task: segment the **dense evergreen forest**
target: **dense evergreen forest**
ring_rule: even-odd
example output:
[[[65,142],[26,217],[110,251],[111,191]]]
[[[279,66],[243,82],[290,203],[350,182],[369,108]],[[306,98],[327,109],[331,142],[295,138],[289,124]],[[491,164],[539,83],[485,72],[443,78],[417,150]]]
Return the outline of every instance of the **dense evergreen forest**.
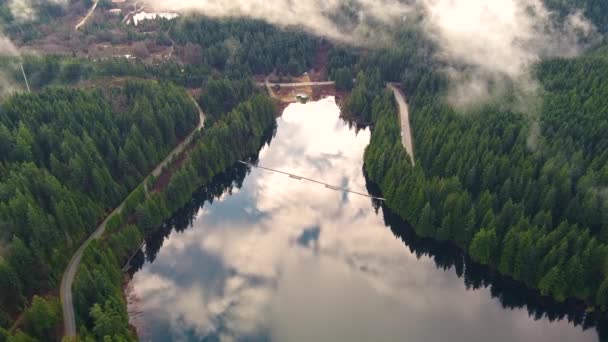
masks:
[[[350,102],[361,116],[374,124],[372,141],[365,154],[366,170],[370,178],[380,186],[391,208],[403,218],[411,222],[419,235],[451,242],[468,251],[475,261],[488,265],[560,301],[577,298],[604,310],[608,309],[608,143],[605,133],[608,126],[606,111],[608,64],[605,57],[596,54],[573,59],[555,59],[540,62],[534,70],[543,87],[539,112],[534,114],[517,112],[504,105],[509,96],[497,103],[479,107],[464,112],[453,109],[445,100],[446,79],[427,63],[415,63],[399,73],[410,104],[417,163],[413,168],[400,142],[400,131],[396,109],[390,94],[382,94],[376,84],[378,68],[368,68],[360,75]]]
[[[96,340],[109,336],[131,340],[135,338],[128,326],[124,300],[121,293],[122,275],[120,268],[145,235],[152,233],[174,212],[188,201],[192,192],[235,161],[256,153],[274,126],[275,107],[267,97],[258,94],[255,86],[247,76],[257,73],[299,74],[310,67],[318,39],[295,31],[284,31],[258,21],[220,20],[205,18],[174,23],[163,20],[160,24],[168,34],[160,34],[159,40],[177,41],[185,46],[179,49],[180,58],[187,63],[169,62],[158,65],[124,59],[89,60],[81,58],[50,56],[1,57],[0,62],[1,71],[17,84],[23,83],[20,66],[21,61],[35,94],[9,96],[0,108],[0,175],[0,215],[2,291],[0,306],[0,339],[46,339],[50,336],[60,336],[61,310],[59,301],[53,295],[65,266],[77,246],[93,230],[103,217],[130,193],[123,213],[109,220],[107,237],[87,248],[73,290],[81,337]],[[63,87],[89,81],[105,84],[109,76],[161,79],[192,87],[203,86],[205,90],[197,101],[208,110],[205,133],[189,149],[185,163],[176,165],[168,184],[158,184],[152,178],[147,189],[157,189],[150,194],[141,187],[135,188],[143,178],[198,121],[198,113],[191,100],[174,85],[128,81],[124,88],[111,87],[102,91],[82,91]],[[26,26],[14,23],[23,38]],[[11,326],[23,312],[16,331]],[[253,53],[259,60],[249,58]]]
[[[316,51],[315,46],[317,39],[296,29],[286,31],[260,21],[232,19],[218,21],[207,18],[194,18],[181,21],[167,22],[169,35],[178,45],[195,44],[205,48],[202,55],[205,62],[211,66],[228,74],[268,74],[276,69],[280,73],[298,75],[310,69]]]
[[[87,91],[52,87],[35,94],[16,95],[7,99],[0,109],[0,140],[2,147],[0,162],[1,183],[0,222],[4,249],[0,259],[2,320],[0,339],[6,337],[41,340],[60,335],[61,307],[57,298],[39,295],[54,291],[74,249],[96,226],[102,217],[124,199],[177,142],[192,131],[198,120],[198,112],[189,96],[171,84],[150,82],[127,82],[125,86],[104,91]],[[129,195],[122,213],[111,218],[104,239],[87,247],[74,287],[74,296],[81,339],[99,340],[109,336],[117,340],[134,340],[135,336],[129,328],[122,288],[122,266],[144,237],[159,228],[165,220],[189,201],[191,193],[238,160],[253,156],[272,134],[275,126],[275,106],[269,98],[260,94],[249,79],[237,80],[219,79],[210,81],[198,102],[210,109],[205,131],[188,150],[186,161],[162,185],[152,178],[147,185],[148,189],[158,189],[148,194],[142,185]],[[25,309],[24,320],[12,335],[7,332],[17,314]]]
[[[170,150],[179,140],[192,131],[198,122],[199,114],[191,99],[181,89],[169,84],[128,82],[123,88],[110,88],[106,92],[51,88],[39,93],[14,95],[0,106],[0,230],[1,234],[0,279],[0,321],[2,329],[10,327],[16,314],[26,308],[33,294],[44,294],[56,288],[65,266],[73,251],[85,237],[89,235],[104,214],[117,205]],[[39,338],[47,337],[49,332],[36,330],[30,331]],[[34,297],[34,304],[41,304],[42,298]],[[33,310],[37,307],[32,306],[26,314]],[[33,327],[41,326],[32,322]]]
[[[562,17],[572,13],[572,9],[578,9],[588,18],[592,20],[600,32],[608,32],[608,18],[605,13],[608,13],[608,2],[601,0],[544,0],[544,1],[550,9],[557,11]]]
[[[71,254],[107,213],[131,193],[122,214],[111,219],[106,236],[87,247],[73,291],[82,340],[136,340],[129,326],[122,290],[122,266],[145,237],[155,232],[171,214],[189,202],[191,194],[238,160],[254,155],[273,133],[275,109],[270,99],[257,93],[249,75],[261,74],[298,75],[312,67],[320,40],[295,29],[282,30],[260,21],[233,19],[188,18],[181,20],[143,23],[142,30],[153,26],[157,45],[175,46],[179,60],[158,64],[114,58],[94,62],[76,57],[29,56],[22,59],[34,93],[9,96],[0,106],[0,340],[44,340],[60,335],[61,307],[54,293]],[[601,51],[578,58],[543,60],[533,69],[543,88],[540,108],[534,114],[519,112],[501,102],[459,112],[446,103],[447,80],[434,60],[435,48],[418,29],[405,28],[395,34],[398,43],[390,48],[362,52],[345,45],[331,48],[327,68],[338,89],[352,92],[344,108],[373,126],[372,141],[365,154],[365,172],[382,190],[390,208],[413,225],[418,235],[452,243],[469,253],[471,258],[562,302],[574,297],[603,310],[608,310],[608,136],[608,59]],[[119,76],[162,79],[179,85],[205,89],[197,101],[207,114],[206,128],[187,152],[187,158],[173,170],[167,183],[152,179],[146,188],[137,185],[198,122],[198,110],[183,90],[169,83],[127,82],[125,86],[95,91],[58,87],[98,78]],[[24,43],[40,38],[36,25],[50,22],[65,14],[65,8],[52,1],[31,1],[38,14],[37,21],[20,22],[13,17],[6,0],[0,0],[0,23],[6,33]],[[411,106],[417,165],[413,168],[400,142],[400,130],[392,95],[383,91],[386,82],[400,82]],[[575,7],[591,18],[602,33],[608,31],[607,2],[596,0],[544,0],[563,17]],[[0,58],[0,71],[19,83],[23,79],[15,57]],[[85,30],[95,40],[104,41],[108,28],[95,23]],[[143,41],[149,37],[129,29],[125,42]],[[8,332],[21,314],[20,330]],[[73,1],[86,9],[91,0]]]
[[[190,152],[188,160],[171,178],[166,188],[147,197],[142,196],[115,220],[109,233],[103,240],[88,247],[74,286],[74,294],[81,339],[87,341],[95,341],[110,337],[114,340],[137,340],[128,326],[128,319],[122,291],[122,266],[142,240],[142,236],[154,234],[171,215],[189,203],[194,191],[204,191],[213,178],[234,164],[237,160],[255,156],[272,135],[276,126],[274,118],[276,110],[273,103],[266,95],[250,95],[247,99],[237,104],[235,108],[216,117],[214,124],[204,130],[202,135]]]
[[[40,33],[36,26],[42,23],[47,23],[64,15],[65,13],[64,8],[59,2],[38,0],[29,1],[27,4],[15,4],[8,0],[0,0],[0,24],[4,32],[10,35],[14,38],[20,39],[24,41],[29,41],[38,37]],[[27,20],[20,20],[23,19],[15,16],[28,16]],[[12,11],[10,7],[17,7],[18,11]],[[25,7],[29,5],[29,9]],[[89,0],[84,1],[89,2]]]
[[[150,35],[139,35],[130,28],[126,28],[129,33],[127,43],[143,44],[142,49],[147,51],[145,43],[172,46],[176,49],[176,59],[171,59],[159,64],[145,62],[146,52],[136,59],[116,58],[106,58],[96,61],[77,57],[45,55],[41,56],[5,57],[0,56],[0,75],[7,76],[16,84],[25,90],[19,62],[23,61],[24,70],[33,89],[39,89],[51,85],[65,85],[74,84],[84,80],[108,77],[132,77],[160,79],[189,87],[199,87],[214,79],[224,78],[240,80],[247,76],[268,74],[275,71],[280,75],[288,75],[297,76],[311,68],[318,45],[323,39],[310,36],[297,30],[282,30],[261,21],[231,19],[226,20],[202,17],[176,21],[163,20],[150,22],[143,22],[140,29],[155,32],[155,41],[150,41]],[[99,37],[99,42],[108,42],[102,37],[108,28],[98,28],[94,26],[88,29],[90,37]]]

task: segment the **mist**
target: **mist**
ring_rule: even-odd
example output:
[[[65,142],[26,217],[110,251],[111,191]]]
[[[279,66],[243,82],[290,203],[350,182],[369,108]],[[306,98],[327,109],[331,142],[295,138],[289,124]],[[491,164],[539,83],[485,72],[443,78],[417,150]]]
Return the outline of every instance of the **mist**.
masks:
[[[10,56],[14,57],[20,55],[18,48],[13,44],[9,38],[5,36],[0,29],[0,56]],[[0,69],[0,99],[2,99],[6,96],[16,91],[17,89],[13,83],[12,79],[2,71]]]
[[[15,56],[19,55],[19,51],[9,38],[5,36],[1,30],[0,31],[0,55],[7,56]]]
[[[201,13],[210,17],[244,17],[262,20],[281,27],[292,26],[300,26],[313,34],[356,45],[365,45],[370,44],[384,33],[369,23],[380,24],[394,24],[401,20],[410,12],[411,8],[396,0],[309,0],[302,1],[282,0],[269,1],[265,0],[188,0],[171,3],[161,0],[146,0],[147,6],[157,10]]]
[[[64,6],[68,5],[69,0],[9,0],[8,2],[9,8],[14,19],[18,22],[30,22],[36,20],[39,16],[38,9],[40,4],[47,3]]]
[[[449,99],[452,104],[462,108],[474,103],[489,101],[503,94],[506,82],[515,84],[520,89],[525,89],[524,93],[517,94],[523,111],[536,106],[531,102],[540,88],[530,70],[531,66],[543,58],[552,57],[573,57],[580,54],[597,34],[595,27],[579,12],[573,13],[558,24],[555,15],[546,9],[540,0],[516,0],[470,1],[437,0],[427,2],[427,14],[425,30],[440,48],[441,54],[436,57],[448,65],[446,70],[452,81]]]
[[[391,46],[395,29],[408,24],[419,25],[428,38],[437,44],[438,53],[433,57],[444,66],[442,71],[451,79],[448,99],[452,105],[462,109],[499,98],[512,85],[524,90],[516,94],[519,102],[519,107],[525,111],[535,107],[536,92],[541,88],[529,70],[533,64],[546,57],[571,57],[580,54],[598,35],[594,26],[579,12],[573,12],[564,20],[560,20],[544,6],[542,0],[304,0],[184,0],[172,2],[163,0],[144,0],[147,10],[176,11],[182,13],[195,13],[217,18],[248,18],[262,20],[279,27],[298,26],[313,34],[344,43],[360,46]],[[16,20],[25,21],[36,19],[37,4],[44,0],[9,0],[9,6]],[[15,54],[16,50],[4,36],[0,35],[0,46],[5,51]],[[45,0],[55,4],[66,4],[68,0]]]
[[[554,14],[549,11],[540,0],[423,0],[413,1],[383,0],[307,0],[303,1],[283,0],[187,0],[171,3],[161,0],[146,0],[149,7],[156,9],[198,13],[213,17],[245,17],[263,20],[278,26],[299,26],[314,34],[354,45],[390,44],[390,31],[400,25],[405,25],[413,18],[422,16],[422,30],[440,48],[435,58],[445,66],[443,72],[450,77],[451,88],[448,98],[453,105],[462,108],[494,99],[503,94],[509,83],[519,85],[528,92],[519,94],[521,108],[535,107],[531,101],[539,87],[530,71],[532,65],[545,57],[571,57],[580,54],[597,33],[595,27],[579,12],[573,13],[557,25]]]

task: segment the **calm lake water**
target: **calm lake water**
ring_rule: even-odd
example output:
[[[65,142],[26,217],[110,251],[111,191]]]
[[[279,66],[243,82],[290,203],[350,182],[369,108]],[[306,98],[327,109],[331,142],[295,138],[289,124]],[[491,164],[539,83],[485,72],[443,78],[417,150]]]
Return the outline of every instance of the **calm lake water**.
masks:
[[[127,292],[131,321],[137,328],[142,341],[507,341],[599,341],[598,332],[583,310],[557,304],[468,261],[457,249],[415,237],[408,226],[369,198],[332,191],[321,186],[259,169],[248,170],[241,164],[218,178],[216,183],[194,195],[192,203],[166,225],[158,234],[147,241],[146,251],[134,261],[136,271]],[[371,138],[368,130],[356,131],[339,118],[339,110],[332,97],[317,102],[290,105],[279,120],[276,136],[259,154],[259,164],[367,193],[374,187],[367,183],[362,170],[363,153]]]

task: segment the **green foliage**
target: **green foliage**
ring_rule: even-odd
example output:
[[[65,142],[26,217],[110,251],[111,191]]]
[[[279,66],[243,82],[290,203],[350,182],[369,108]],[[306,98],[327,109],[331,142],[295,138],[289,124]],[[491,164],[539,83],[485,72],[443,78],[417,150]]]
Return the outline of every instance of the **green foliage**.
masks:
[[[39,340],[32,337],[20,330],[18,330],[6,339],[8,340],[6,341],[13,342],[38,342]],[[0,335],[1,337],[1,333],[0,331]]]
[[[328,61],[327,67],[330,75],[334,75],[338,69],[349,70],[353,70],[360,58],[352,48],[338,47],[332,47],[329,52]],[[351,73],[351,80],[352,78],[352,71]],[[332,78],[335,79],[335,77]]]
[[[585,17],[590,19],[598,28],[602,32],[606,32],[608,29],[608,18],[605,16],[608,11],[608,3],[601,0],[544,0],[548,7],[557,11],[563,17],[570,15],[577,9],[581,10]]]
[[[331,78],[335,81],[337,90],[341,90],[350,91],[353,87],[353,78],[351,70],[347,67],[343,67],[338,69],[334,71]]]
[[[173,174],[167,187],[160,193],[153,193],[146,198],[142,187],[133,193],[122,213],[110,219],[106,236],[102,241],[95,241],[86,249],[74,285],[74,299],[79,325],[83,326],[81,337],[96,340],[120,340],[130,341],[136,339],[128,328],[126,305],[122,296],[122,278],[121,267],[128,259],[133,251],[137,250],[144,235],[151,233],[177,210],[190,201],[192,193],[239,159],[243,159],[257,151],[264,142],[264,136],[275,124],[275,107],[267,96],[255,95],[242,102],[229,112],[218,116],[213,125],[207,126],[201,138],[189,153],[189,157],[179,170]],[[133,216],[137,225],[125,225],[124,217]]]
[[[380,70],[377,68],[373,68],[368,71],[362,71],[357,75],[356,84],[346,104],[347,110],[355,115],[365,122],[372,122],[373,103],[376,96],[384,87],[380,74]]]
[[[125,337],[131,335],[128,328],[128,321],[123,320],[126,313],[122,304],[113,300],[109,300],[104,303],[103,307],[96,303],[91,310],[90,315],[93,319],[94,323],[93,330],[95,337],[99,340],[110,338],[116,339]]]
[[[124,225],[125,221],[123,215],[119,214],[113,214],[108,220],[106,224],[106,229],[109,234],[112,234],[118,231]]]
[[[606,307],[606,270],[603,263],[608,257],[607,222],[606,216],[608,179],[605,175],[608,168],[608,120],[603,109],[608,108],[608,61],[598,56],[592,55],[573,59],[559,59],[543,61],[534,68],[545,89],[537,115],[539,122],[530,122],[526,115],[508,110],[509,96],[500,104],[493,104],[472,109],[467,113],[457,113],[444,101],[445,82],[432,65],[418,64],[407,69],[401,84],[408,94],[416,151],[417,167],[412,167],[400,142],[400,129],[395,107],[379,90],[371,102],[375,104],[364,117],[373,119],[374,128],[371,143],[365,154],[365,168],[371,179],[379,185],[387,199],[387,204],[403,218],[412,222],[420,235],[451,241],[468,252],[474,260],[492,267],[561,301],[572,297]],[[351,102],[364,113],[371,100],[364,100],[365,87],[357,82]]]
[[[36,0],[32,0],[25,4],[18,4],[8,1],[0,1],[0,24],[2,25],[3,31],[26,42],[28,42],[40,35],[38,24],[47,24],[57,19],[65,14],[65,8],[62,4],[52,1]],[[27,12],[28,20],[24,20],[13,15],[14,12],[11,7],[12,6],[27,6]],[[19,7],[19,12],[24,10]]]
[[[0,306],[3,308],[18,308],[24,300],[22,293],[22,283],[17,274],[10,264],[5,261],[4,258],[0,257],[0,289],[3,289],[0,293]],[[8,315],[2,311],[0,311],[0,315],[4,317],[0,319],[0,327],[7,327],[11,323],[9,319],[7,319]]]
[[[165,23],[164,29],[169,30],[171,38],[179,44],[194,43],[203,47],[204,58],[209,65],[222,71],[227,75],[268,74],[275,70],[280,74],[298,75],[310,68],[316,51],[316,40],[309,35],[297,30],[282,30],[261,21],[251,20],[231,19],[219,20],[202,17],[193,18]]]
[[[125,203],[123,210],[123,212],[128,213],[132,212],[135,208],[145,200],[146,194],[145,186],[143,184],[139,186],[126,198]]]
[[[121,262],[126,256],[125,251],[135,249],[140,240],[134,241],[133,236],[134,228],[128,228],[112,237],[111,241],[94,242],[88,246],[84,253],[81,265],[73,287],[73,292],[78,323],[85,325],[85,330],[80,333],[85,341],[87,337],[97,340],[103,340],[108,336],[116,340],[135,341],[136,339],[128,328],[128,319],[125,302],[122,293],[122,283]],[[141,239],[139,233],[135,227],[136,238]]]
[[[10,245],[7,255],[0,262],[0,310],[14,316],[32,295],[55,288],[71,253],[82,239],[88,236],[106,213],[118,205],[127,193],[143,180],[144,176],[161,161],[177,142],[191,132],[198,122],[198,109],[184,91],[170,84],[130,82],[123,88],[111,88],[106,93],[60,88],[48,88],[38,93],[16,95],[7,99],[0,109],[0,213],[0,239],[3,245]],[[132,210],[145,199],[145,191],[141,186],[129,197],[126,208]],[[122,225],[122,218],[113,218],[110,223],[112,230]]]
[[[194,190],[210,181],[213,177],[240,159],[245,158],[258,150],[263,141],[264,135],[275,125],[275,113],[276,109],[271,99],[262,95],[255,95],[248,100],[238,105],[235,109],[219,118],[211,127],[206,128],[201,138],[190,154],[190,158],[181,169],[173,175],[164,193],[164,200],[157,200],[156,207],[167,208],[169,212],[173,212],[180,208],[188,202]],[[146,212],[153,212],[154,204],[150,203],[147,209],[145,205],[141,209],[142,217],[149,223],[155,222]]]
[[[28,332],[33,336],[41,340],[46,340],[55,333],[63,322],[61,307],[59,299],[55,298],[45,299],[38,296],[34,296],[31,306],[26,311],[24,315],[26,330]]]
[[[250,79],[235,80],[225,79],[216,80],[212,79],[207,84],[198,102],[205,112],[206,118],[205,125],[212,126],[215,121],[222,115],[229,112],[235,108],[237,104],[244,101],[256,92],[255,86]]]
[[[495,252],[497,245],[497,238],[496,233],[494,229],[481,229],[474,237],[472,241],[469,249],[469,253],[474,260],[480,263],[485,264],[489,264],[492,260],[493,253]]]

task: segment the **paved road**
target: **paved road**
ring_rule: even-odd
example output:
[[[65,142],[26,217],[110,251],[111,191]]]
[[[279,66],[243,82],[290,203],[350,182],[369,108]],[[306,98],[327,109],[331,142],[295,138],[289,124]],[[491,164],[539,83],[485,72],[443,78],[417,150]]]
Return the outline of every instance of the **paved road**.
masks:
[[[397,101],[398,106],[401,125],[401,130],[402,142],[404,147],[409,155],[413,165],[415,165],[414,153],[413,142],[413,138],[411,132],[410,122],[409,115],[409,109],[405,98],[401,91],[393,84],[390,83],[386,86],[393,92],[395,97]]]
[[[94,12],[99,2],[99,0],[95,0],[95,1],[91,8],[85,17],[75,26],[75,30],[77,30],[84,25],[89,18]]]
[[[121,212],[125,206],[126,198],[97,228],[93,234],[81,245],[72,257],[62,277],[60,288],[60,296],[63,308],[64,328],[64,334],[68,337],[72,337],[76,335],[76,326],[74,309],[72,297],[72,287],[74,279],[80,264],[83,252],[92,241],[101,237],[105,231],[108,221],[112,216]],[[150,174],[142,183],[145,185],[150,176],[158,177],[161,173],[164,167],[168,165],[174,157],[180,154],[193,139],[196,132],[200,130],[204,125],[205,115],[194,99],[192,99],[199,111],[199,123],[196,129],[178,145],[170,153]]]
[[[266,82],[265,85],[268,86],[272,87],[273,86],[278,85],[283,88],[313,86],[324,86],[335,85],[335,81],[325,81],[323,82],[312,82],[290,83],[278,83]]]
[[[282,88],[292,88],[312,86],[322,86],[335,85],[335,82],[331,81],[317,82],[312,82],[290,83],[273,83],[269,81],[269,77],[267,77],[263,83],[258,83],[258,85],[263,87],[265,86],[271,98],[278,99],[280,100],[280,98],[274,91],[273,87],[278,85]]]

